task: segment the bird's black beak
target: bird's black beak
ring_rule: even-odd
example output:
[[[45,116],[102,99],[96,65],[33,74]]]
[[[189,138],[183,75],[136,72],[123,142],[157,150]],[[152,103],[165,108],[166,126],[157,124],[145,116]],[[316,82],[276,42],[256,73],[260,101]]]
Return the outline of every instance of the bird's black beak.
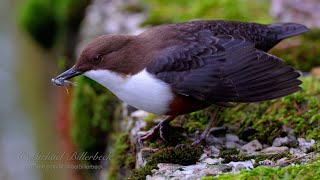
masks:
[[[58,86],[65,86],[67,81],[66,80],[79,75],[83,74],[83,72],[77,70],[73,67],[71,67],[71,68],[62,73],[56,77],[57,78],[52,79],[52,83]]]

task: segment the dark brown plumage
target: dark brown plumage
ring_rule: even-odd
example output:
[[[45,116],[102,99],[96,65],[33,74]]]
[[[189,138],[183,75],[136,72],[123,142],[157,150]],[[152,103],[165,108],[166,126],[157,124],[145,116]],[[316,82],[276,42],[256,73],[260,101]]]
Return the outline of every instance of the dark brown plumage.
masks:
[[[287,65],[279,58],[266,52],[283,39],[309,31],[305,26],[293,23],[281,23],[266,25],[251,23],[224,21],[193,21],[191,22],[156,26],[136,36],[122,35],[107,35],[99,37],[87,45],[73,68],[57,77],[53,82],[58,82],[83,73],[108,87],[108,83],[96,74],[91,72],[98,70],[106,70],[114,73],[125,81],[145,71],[153,81],[161,81],[158,88],[164,88],[163,93],[150,89],[154,94],[173,96],[165,105],[154,106],[168,110],[164,111],[150,108],[155,112],[172,116],[168,121],[173,119],[172,117],[204,108],[212,104],[225,107],[232,107],[233,103],[265,101],[285,96],[299,91],[301,82],[298,78],[300,74],[292,67]],[[130,89],[121,89],[121,93],[126,92],[130,93]],[[164,92],[168,87],[171,92]],[[157,105],[150,102],[150,106]],[[141,108],[146,106],[140,103]],[[115,90],[115,94],[119,93]]]

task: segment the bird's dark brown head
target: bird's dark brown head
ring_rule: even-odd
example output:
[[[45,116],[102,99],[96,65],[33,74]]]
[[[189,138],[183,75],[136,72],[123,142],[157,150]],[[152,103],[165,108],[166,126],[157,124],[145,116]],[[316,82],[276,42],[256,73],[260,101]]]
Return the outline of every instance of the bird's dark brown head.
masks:
[[[86,46],[82,52],[74,67],[76,69],[79,71],[84,72],[91,70],[106,69],[110,69],[116,62],[115,58],[113,58],[114,54],[118,54],[120,50],[127,46],[130,40],[130,37],[126,35],[104,35],[95,39]]]
[[[63,81],[82,74],[88,71],[93,70],[113,70],[113,68],[122,67],[118,65],[121,64],[121,57],[123,57],[118,55],[121,54],[121,50],[128,45],[129,41],[130,43],[131,36],[125,35],[104,35],[95,39],[87,45],[81,53],[76,63],[73,67],[59,75],[54,79],[59,79],[59,81]]]

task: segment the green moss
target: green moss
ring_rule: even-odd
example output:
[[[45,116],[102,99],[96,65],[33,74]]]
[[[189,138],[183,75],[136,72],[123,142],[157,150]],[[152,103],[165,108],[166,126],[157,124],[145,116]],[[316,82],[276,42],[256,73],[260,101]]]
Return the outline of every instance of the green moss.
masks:
[[[127,172],[134,168],[135,164],[134,146],[130,143],[130,140],[128,134],[124,133],[120,133],[122,134],[118,134],[115,136],[116,140],[114,145],[110,162],[110,167],[108,170],[108,179],[122,179],[126,176],[126,172]]]
[[[186,144],[190,143],[186,137],[182,134],[184,130],[183,128],[178,127],[174,127],[170,125],[162,130],[163,134],[163,135],[166,141],[164,141],[160,138],[160,134],[158,131],[158,134],[148,141],[145,142],[145,145],[149,147],[156,148],[164,148],[170,146],[174,147],[180,144]]]
[[[209,120],[211,116],[211,112],[209,111],[198,111],[196,112],[192,112],[192,113],[181,116],[180,120],[182,121],[182,127],[189,133],[193,133],[196,131],[202,131],[205,129],[206,125]]]
[[[188,165],[195,164],[196,162],[199,158],[202,153],[202,151],[200,147],[185,146],[186,147],[180,148],[175,148],[171,147],[162,149],[151,156],[147,163],[145,167],[135,170],[133,170],[130,179],[138,180],[143,179],[145,179],[146,176],[151,174],[151,170],[157,168],[157,164],[160,163],[170,163],[184,165]]]
[[[114,96],[103,87],[94,82],[88,78],[84,77],[78,77],[76,80],[78,84],[73,95],[72,102],[72,107],[71,111],[72,119],[71,130],[73,141],[80,152],[88,152],[89,154],[99,152],[103,153],[104,152],[107,141],[106,142],[107,135],[111,130],[111,122],[115,119],[114,111],[118,105],[118,99]]]
[[[235,162],[240,161],[244,161],[248,160],[253,159],[258,163],[260,161],[267,159],[274,161],[280,159],[284,157],[290,158],[291,156],[289,152],[287,153],[275,154],[265,155],[267,154],[249,155],[240,154],[238,149],[227,149],[220,151],[218,158],[219,157],[224,159],[222,163],[228,163],[232,161]]]
[[[318,156],[318,160],[312,163],[305,165],[297,165],[289,166],[282,168],[276,167],[278,168],[266,167],[264,166],[258,167],[250,171],[244,170],[242,171],[238,174],[227,174],[221,175],[218,177],[206,177],[202,178],[202,180],[223,179],[223,180],[246,179],[283,179],[289,180],[302,179],[320,179],[320,161]]]
[[[151,170],[156,168],[156,167],[148,165],[146,165],[146,166],[139,169],[133,170],[131,174],[130,178],[127,179],[134,180],[145,180],[147,175],[151,175],[151,173],[152,175]]]
[[[225,149],[227,150],[220,151],[219,156],[219,157],[224,158],[225,156],[232,155],[239,155],[239,153],[240,151],[236,149],[232,148],[230,149]]]
[[[178,0],[174,1],[166,0],[142,0],[149,8],[149,12],[144,25],[156,25],[160,24],[167,23],[179,22],[188,21],[192,19],[222,19],[231,20],[246,21],[267,22],[271,22],[272,18],[268,15],[269,13],[269,5],[267,1],[263,1],[235,0],[222,0],[218,1],[206,0],[199,1],[187,0]]]
[[[194,122],[190,121],[188,122],[183,124],[183,128],[189,133],[193,133],[198,130],[202,131],[203,129],[204,131],[204,127],[202,123],[195,121]]]

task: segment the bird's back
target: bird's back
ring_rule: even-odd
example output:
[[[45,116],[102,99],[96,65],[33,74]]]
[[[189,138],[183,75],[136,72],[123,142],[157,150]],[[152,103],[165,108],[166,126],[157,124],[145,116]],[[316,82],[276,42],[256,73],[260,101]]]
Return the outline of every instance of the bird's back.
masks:
[[[219,20],[208,20],[206,21],[194,21],[183,23],[173,24],[158,26],[159,29],[167,29],[173,31],[172,34],[178,33],[178,35],[180,31],[181,37],[185,36],[189,36],[193,34],[197,35],[196,34],[204,30],[211,30],[212,36],[223,35],[230,35],[235,36],[242,37],[249,41],[256,43],[256,48],[266,52],[269,50],[283,39],[301,34],[308,31],[308,28],[303,25],[294,23],[278,23],[266,25],[262,24],[243,22],[239,22]]]

